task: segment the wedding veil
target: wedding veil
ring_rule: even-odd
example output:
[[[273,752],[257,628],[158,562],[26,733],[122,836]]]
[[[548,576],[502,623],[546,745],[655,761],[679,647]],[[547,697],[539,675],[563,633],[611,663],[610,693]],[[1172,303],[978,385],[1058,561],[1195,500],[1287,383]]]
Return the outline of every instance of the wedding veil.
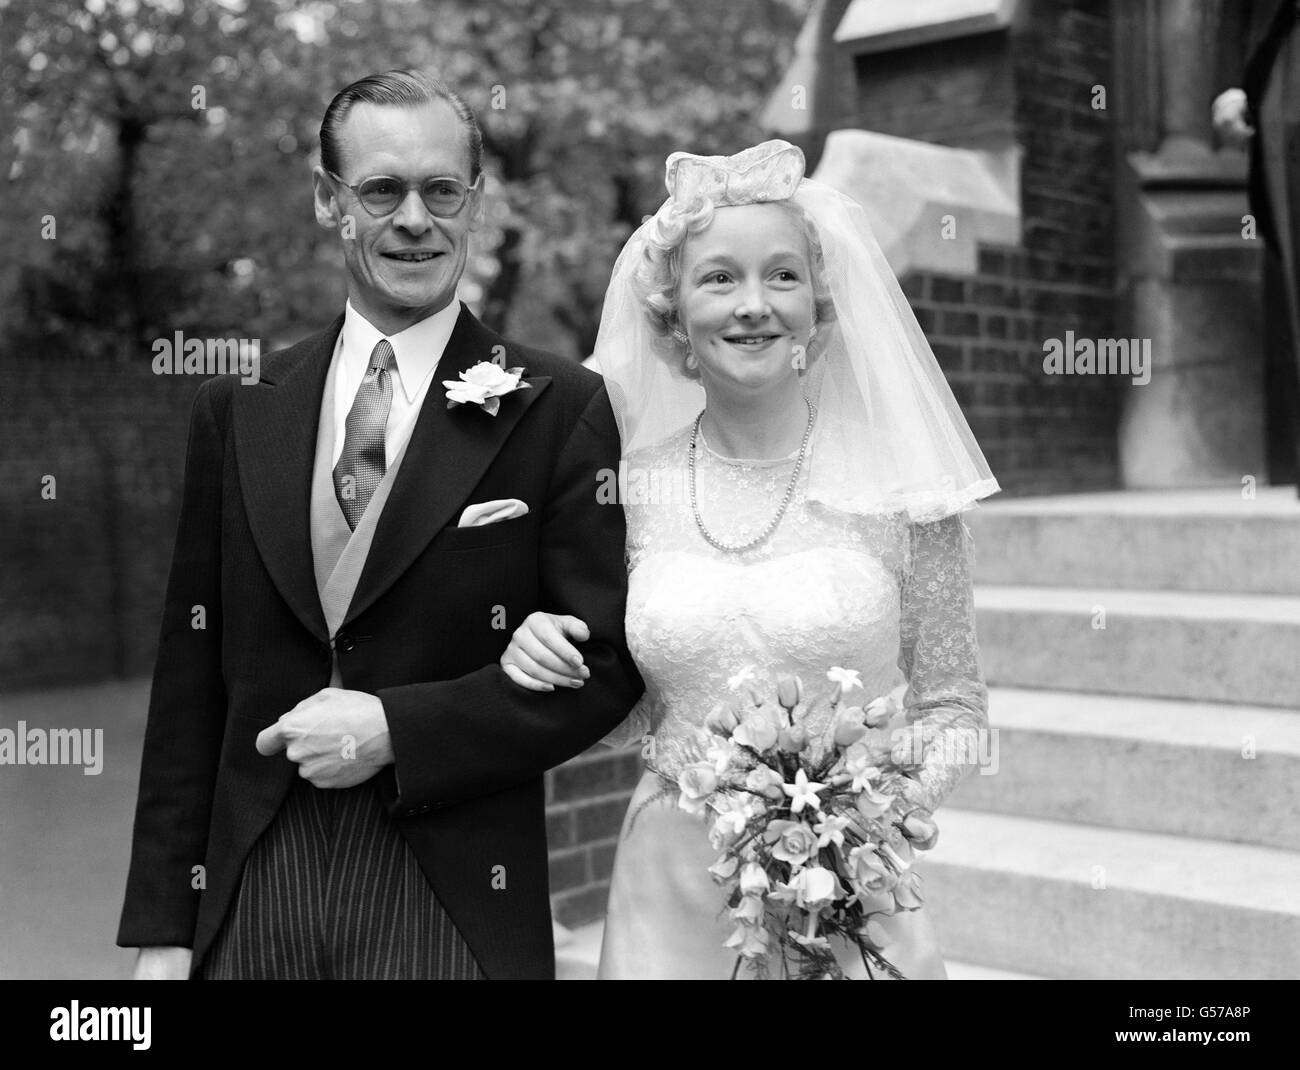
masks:
[[[680,352],[650,323],[635,277],[657,219],[707,197],[716,207],[791,199],[812,223],[824,258],[824,277],[835,309],[834,320],[822,324],[810,348],[802,388],[818,410],[808,457],[807,499],[850,513],[902,512],[915,522],[935,520],[967,508],[1000,489],[873,234],[860,204],[826,185],[803,177],[804,162],[801,150],[780,140],[765,142],[732,157],[703,157],[675,152],[667,161],[668,201],[631,236],[617,260],[607,292],[592,367],[604,376],[621,434],[623,458],[658,443],[692,422],[706,403],[703,387],[682,372]]]

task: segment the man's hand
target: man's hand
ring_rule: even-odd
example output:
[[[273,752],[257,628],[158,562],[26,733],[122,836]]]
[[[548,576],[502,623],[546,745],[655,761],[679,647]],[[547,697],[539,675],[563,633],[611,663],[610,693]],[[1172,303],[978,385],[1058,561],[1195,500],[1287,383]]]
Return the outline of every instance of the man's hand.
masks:
[[[1212,103],[1212,124],[1223,145],[1234,148],[1244,148],[1255,131],[1249,122],[1249,110],[1245,92],[1239,88],[1226,89]]]
[[[140,948],[133,974],[133,980],[187,980],[190,972],[192,949],[183,947],[172,947],[161,946]]]
[[[304,700],[257,736],[256,746],[259,753],[268,756],[283,750],[289,760],[299,765],[299,775],[319,788],[348,788],[364,782],[394,760],[388,726],[382,703],[377,696],[362,692],[328,687]]]

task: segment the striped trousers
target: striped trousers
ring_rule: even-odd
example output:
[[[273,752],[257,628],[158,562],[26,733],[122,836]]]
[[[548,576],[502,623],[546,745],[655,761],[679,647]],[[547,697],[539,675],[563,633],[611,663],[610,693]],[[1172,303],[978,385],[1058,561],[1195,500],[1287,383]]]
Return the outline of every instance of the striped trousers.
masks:
[[[239,889],[225,921],[198,973],[206,979],[486,979],[466,943],[434,894],[415,857],[382,804],[374,780],[343,790],[320,790],[299,777],[273,822],[248,854]]]

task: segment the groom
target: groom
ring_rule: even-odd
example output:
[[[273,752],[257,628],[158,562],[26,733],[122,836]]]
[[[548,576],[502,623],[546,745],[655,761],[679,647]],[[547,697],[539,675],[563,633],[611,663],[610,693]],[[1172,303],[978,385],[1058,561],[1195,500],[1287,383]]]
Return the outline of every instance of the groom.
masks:
[[[508,341],[483,326],[455,297],[471,234],[484,220],[480,133],[469,107],[445,86],[418,72],[392,71],[350,84],[328,106],[321,130],[321,165],[313,173],[316,219],[339,234],[349,279],[346,311],[325,331],[266,359],[255,386],[225,376],[202,384],[193,408],[182,505],[151,696],[129,875],[118,944],[140,948],[137,977],[398,978],[548,978],[554,976],[542,773],[593,744],[624,717],[642,688],[624,641],[624,519],[620,508],[597,503],[598,471],[618,469],[619,440],[604,385],[576,364]],[[514,686],[497,664],[514,627],[542,606],[586,621],[585,683],[562,700]],[[494,398],[468,388],[451,407],[443,383],[486,361],[473,377],[501,392]],[[523,368],[518,390],[504,369]]]

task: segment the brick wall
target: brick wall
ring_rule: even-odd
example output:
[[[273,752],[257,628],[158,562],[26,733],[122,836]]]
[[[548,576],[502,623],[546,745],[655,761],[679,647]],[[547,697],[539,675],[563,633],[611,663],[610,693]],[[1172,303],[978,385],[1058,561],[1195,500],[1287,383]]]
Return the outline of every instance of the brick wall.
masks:
[[[600,745],[547,774],[546,793],[552,900],[556,918],[561,924],[572,927],[600,918],[604,914],[609,881],[618,835],[631,795],[643,769],[638,745],[617,751]]]
[[[974,278],[917,272],[901,281],[924,331],[1004,491],[1012,495],[1108,488],[1118,485],[1117,436],[1122,379],[1093,376],[1048,376],[1042,370],[1043,342],[1074,330],[1076,337],[1110,338],[1115,332],[1113,221],[1113,130],[1109,112],[1091,107],[1093,85],[1109,85],[1111,56],[1107,3],[1038,0],[1022,6],[1023,20],[1010,31],[857,58],[857,125],[880,132],[963,147],[1002,146],[1011,138],[1023,149],[1021,176],[1022,242],[1017,248],[983,248]]]

